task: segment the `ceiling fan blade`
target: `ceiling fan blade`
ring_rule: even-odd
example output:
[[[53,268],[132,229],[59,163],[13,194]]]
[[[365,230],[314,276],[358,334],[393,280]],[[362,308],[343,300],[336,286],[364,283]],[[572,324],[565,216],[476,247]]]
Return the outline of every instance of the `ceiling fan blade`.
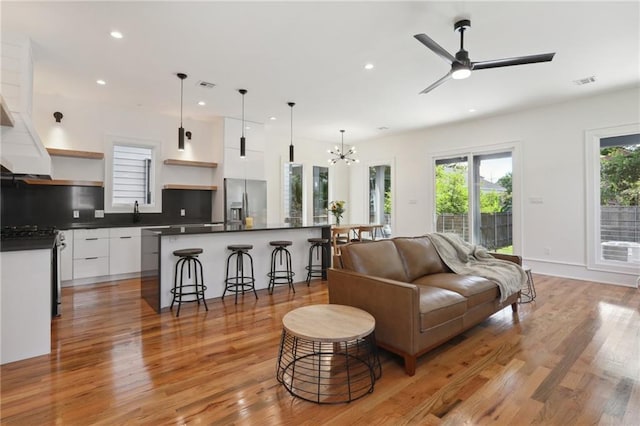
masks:
[[[413,36],[415,38],[435,53],[451,65],[452,63],[456,61],[455,57],[448,52],[437,43],[425,34],[418,34]]]
[[[544,62],[548,62],[552,60],[556,52],[550,53],[533,55],[509,58],[476,62],[472,62],[471,67],[474,70],[494,68],[510,66]]]
[[[429,92],[434,89],[446,82],[451,76],[451,72],[449,72],[443,77],[422,91],[421,90],[420,94],[424,94]]]

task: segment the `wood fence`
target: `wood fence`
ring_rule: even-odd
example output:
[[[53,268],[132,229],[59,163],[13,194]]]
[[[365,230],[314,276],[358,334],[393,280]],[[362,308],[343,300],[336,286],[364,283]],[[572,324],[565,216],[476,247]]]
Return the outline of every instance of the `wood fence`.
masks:
[[[513,244],[512,235],[512,212],[506,212],[504,213],[481,213],[480,238],[479,244],[491,250],[509,246]],[[448,232],[457,234],[467,241],[469,241],[469,229],[468,216],[465,214],[443,214],[437,216],[437,232]]]
[[[640,206],[601,206],[601,241],[620,241],[640,243]]]

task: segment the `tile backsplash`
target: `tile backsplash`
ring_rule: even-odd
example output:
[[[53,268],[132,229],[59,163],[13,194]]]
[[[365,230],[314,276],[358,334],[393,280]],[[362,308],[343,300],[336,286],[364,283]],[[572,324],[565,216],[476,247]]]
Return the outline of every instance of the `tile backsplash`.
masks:
[[[104,210],[104,188],[85,186],[64,186],[30,185],[20,181],[3,181],[0,190],[0,220],[2,226],[38,225],[43,227],[54,226],[60,229],[82,226],[124,226],[133,224],[133,207],[131,213],[106,213],[103,218],[95,218],[95,210]],[[168,224],[193,223],[207,223],[212,221],[212,191],[167,189],[162,191],[162,213],[142,213],[137,226]],[[72,217],[75,210],[80,214],[78,218]],[[186,214],[181,216],[181,210]]]

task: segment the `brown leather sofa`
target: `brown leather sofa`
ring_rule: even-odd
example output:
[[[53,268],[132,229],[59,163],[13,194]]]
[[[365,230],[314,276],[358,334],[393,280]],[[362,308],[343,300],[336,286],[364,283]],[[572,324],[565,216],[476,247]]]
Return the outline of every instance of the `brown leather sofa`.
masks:
[[[417,357],[481,322],[494,313],[509,305],[517,312],[517,294],[512,295],[501,303],[498,286],[492,281],[480,277],[459,275],[452,272],[442,261],[428,238],[424,236],[409,238],[404,237],[378,241],[348,244],[343,246],[333,268],[328,271],[329,302],[361,308],[374,316],[376,321],[376,339],[379,346],[403,357],[406,373],[414,376]],[[521,264],[521,258],[517,256],[491,254],[495,257]]]

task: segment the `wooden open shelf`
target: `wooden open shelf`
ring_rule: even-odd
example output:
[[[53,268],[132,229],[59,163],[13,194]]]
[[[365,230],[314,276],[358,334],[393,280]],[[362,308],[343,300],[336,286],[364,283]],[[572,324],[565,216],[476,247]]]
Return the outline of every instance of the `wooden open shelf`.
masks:
[[[217,186],[194,185],[169,184],[165,184],[167,185],[164,185],[163,189],[171,189],[192,190],[208,190],[213,191],[217,190]]]
[[[93,181],[71,180],[66,180],[54,179],[50,180],[40,179],[24,179],[24,182],[31,185],[37,185],[60,186],[80,186],[103,187],[104,183],[101,181]]]
[[[217,168],[218,163],[212,162],[206,162],[186,160],[172,159],[165,159],[164,162],[165,165],[187,166],[192,167]]]
[[[103,159],[105,154],[98,152],[83,151],[63,149],[51,148],[47,148],[48,155],[56,156],[60,156],[77,158],[92,159]]]

